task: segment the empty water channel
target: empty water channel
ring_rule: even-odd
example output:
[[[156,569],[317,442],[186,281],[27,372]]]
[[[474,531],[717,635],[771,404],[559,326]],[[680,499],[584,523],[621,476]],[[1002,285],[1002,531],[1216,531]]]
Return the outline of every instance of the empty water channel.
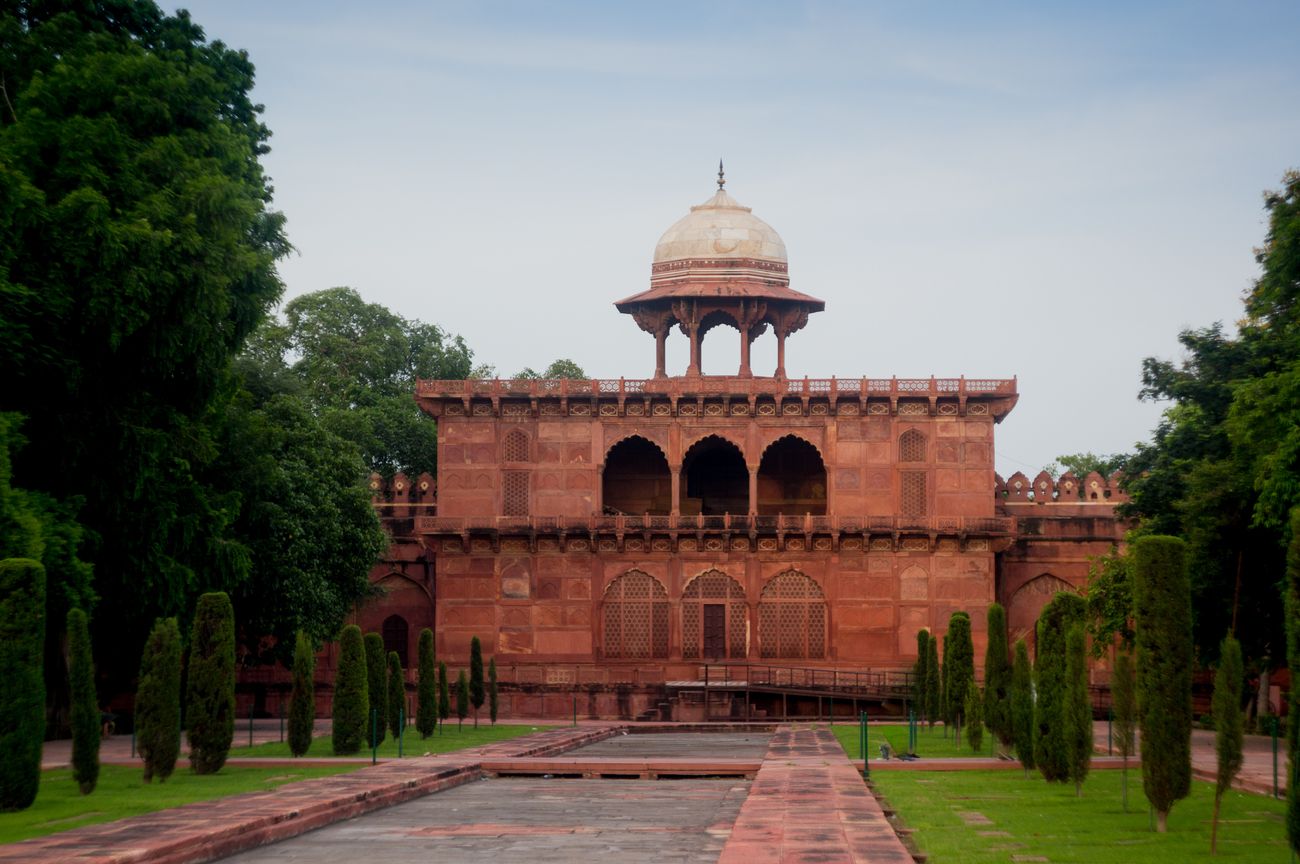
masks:
[[[619,862],[683,861],[717,861],[751,787],[751,779],[768,748],[773,730],[764,728],[735,732],[649,732],[622,734],[545,759],[484,760],[485,778],[225,859],[229,862],[311,862],[315,864],[355,864],[363,860],[394,864],[440,860],[491,860],[497,863],[589,860],[614,854]]]

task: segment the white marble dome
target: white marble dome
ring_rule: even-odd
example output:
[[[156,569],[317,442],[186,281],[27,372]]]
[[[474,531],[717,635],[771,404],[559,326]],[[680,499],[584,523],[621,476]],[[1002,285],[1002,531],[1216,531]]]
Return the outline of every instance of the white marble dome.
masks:
[[[720,187],[716,194],[706,202],[692,207],[690,213],[671,226],[661,237],[656,245],[653,263],[691,259],[756,259],[787,262],[785,244],[772,227],[752,214],[751,208],[741,205]]]

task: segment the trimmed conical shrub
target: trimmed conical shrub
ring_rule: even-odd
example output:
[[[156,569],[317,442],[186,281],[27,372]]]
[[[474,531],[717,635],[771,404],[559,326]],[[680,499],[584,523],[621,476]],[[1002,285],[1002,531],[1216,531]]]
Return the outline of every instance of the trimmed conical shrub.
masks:
[[[339,654],[333,698],[332,723],[332,746],[335,755],[352,755],[358,753],[368,740],[369,706],[366,653],[362,634],[358,625],[346,625],[341,632],[339,642]]]
[[[971,633],[971,622],[968,613],[958,611],[951,615],[945,639],[945,700],[948,706],[948,715],[955,724],[954,740],[960,743],[960,730],[966,719],[967,696],[970,689],[974,687],[974,651]]]
[[[485,689],[484,670],[480,639],[476,636],[471,639],[469,683],[470,702],[473,708],[475,729],[478,724],[478,712],[485,700]]]
[[[1093,747],[1092,711],[1088,687],[1088,672],[1084,628],[1081,622],[1071,626],[1066,635],[1066,665],[1065,696],[1062,706],[1062,723],[1066,747],[1069,780],[1075,784],[1077,796],[1082,794],[1082,785],[1089,771]]]
[[[1084,616],[1084,601],[1076,595],[1061,591],[1043,608],[1037,623],[1036,688],[1034,762],[1045,779],[1054,782],[1066,782],[1070,776],[1069,750],[1063,724],[1067,682],[1066,664],[1067,660],[1066,637],[1070,627],[1082,621]]]
[[[456,693],[456,710],[458,722],[458,729],[463,727],[463,721],[469,715],[470,701],[470,690],[469,681],[465,670],[461,669],[458,675]]]
[[[1243,762],[1243,724],[1241,708],[1242,681],[1244,676],[1242,654],[1239,642],[1229,634],[1221,644],[1219,668],[1216,673],[1212,705],[1216,736],[1217,769],[1215,799],[1212,817],[1211,854],[1217,854],[1217,837],[1222,798],[1242,768]]]
[[[370,714],[367,719],[366,746],[382,743],[386,736],[388,706],[387,681],[387,660],[380,634],[372,632],[366,634],[364,639]]]
[[[96,786],[100,770],[99,754],[101,741],[102,727],[96,688],[93,658],[87,616],[83,610],[74,608],[67,613],[67,630],[69,642],[69,675],[71,702],[72,753],[73,776],[82,794],[89,794]]]
[[[172,774],[180,751],[181,640],[176,618],[157,619],[143,651],[134,711],[137,749],[144,763],[143,781],[150,782],[156,776],[162,783]]]
[[[216,773],[224,765],[233,739],[235,716],[235,642],[233,605],[225,592],[212,592],[200,596],[196,609],[190,644],[190,657],[188,666],[185,715],[191,767],[197,775]]]
[[[1136,753],[1136,684],[1132,656],[1128,651],[1121,649],[1116,655],[1111,681],[1114,745],[1122,758],[1122,795],[1124,809],[1127,813],[1127,768],[1128,758]]]
[[[497,672],[495,664],[495,658],[489,659],[488,674],[488,697],[490,720],[493,725],[497,723],[499,703]]]
[[[3,684],[3,693],[0,697],[0,811],[22,810],[32,805],[39,787],[45,719],[43,663],[46,573],[40,562],[26,558],[0,559],[0,680]]]
[[[912,672],[912,704],[918,720],[923,719],[925,710],[925,685],[929,635],[928,631],[923,629],[916,632],[917,653]]]
[[[315,645],[305,631],[299,630],[296,637],[292,676],[292,689],[289,706],[288,731],[288,740],[290,751],[295,757],[305,755],[310,748],[313,738],[315,714],[314,678],[315,656]]]
[[[438,681],[439,695],[438,708],[440,721],[444,721],[450,718],[451,710],[450,683],[448,679],[448,671],[445,662],[439,661],[438,666]]]
[[[1004,752],[1012,746],[1014,737],[1011,713],[1011,680],[1012,672],[1008,644],[1006,616],[1001,604],[994,603],[989,606],[987,613],[987,642],[984,665],[983,716],[984,724]]]
[[[931,729],[940,718],[942,702],[941,691],[942,683],[938,655],[938,638],[931,632],[927,644],[927,659],[925,667],[925,716]]]
[[[1288,669],[1300,671],[1300,506],[1290,513],[1290,544],[1288,548],[1284,591]],[[1288,841],[1292,851],[1300,853],[1300,685],[1290,687],[1289,704],[1289,718],[1293,718],[1287,725],[1288,763],[1290,771],[1287,787],[1287,803],[1286,820]]]
[[[1011,686],[1011,714],[1014,745],[1018,761],[1022,764],[1026,774],[1035,767],[1034,754],[1034,746],[1036,727],[1034,714],[1035,708],[1032,684],[1032,672],[1025,641],[1019,638],[1015,644]]]
[[[434,638],[431,629],[423,628],[418,639],[417,701],[416,728],[422,738],[428,738],[436,729],[438,720],[437,697],[437,677],[434,650]]]
[[[388,704],[387,717],[390,730],[395,740],[401,737],[405,720],[405,679],[399,656],[395,651],[389,653],[387,659],[388,667],[387,690]]]
[[[983,698],[979,688],[972,683],[967,692],[965,713],[966,723],[965,727],[967,740],[973,751],[980,752],[982,748],[984,733],[984,728],[982,720],[982,712]]]

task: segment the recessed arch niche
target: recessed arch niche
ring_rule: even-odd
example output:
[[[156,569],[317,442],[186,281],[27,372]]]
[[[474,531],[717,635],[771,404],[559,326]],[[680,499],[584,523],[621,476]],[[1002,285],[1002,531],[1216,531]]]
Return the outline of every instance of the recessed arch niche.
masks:
[[[762,515],[791,514],[825,515],[826,511],[827,477],[823,460],[816,447],[804,439],[794,435],[786,435],[771,444],[764,453],[758,471],[758,513]]]
[[[749,510],[749,473],[744,457],[737,445],[716,435],[710,435],[696,442],[687,452],[683,460],[680,496],[680,514],[685,515],[698,515],[747,514]]]
[[[616,443],[607,453],[602,478],[602,504],[607,513],[666,515],[671,511],[672,490],[671,473],[666,457],[658,446],[641,436],[631,436]]]

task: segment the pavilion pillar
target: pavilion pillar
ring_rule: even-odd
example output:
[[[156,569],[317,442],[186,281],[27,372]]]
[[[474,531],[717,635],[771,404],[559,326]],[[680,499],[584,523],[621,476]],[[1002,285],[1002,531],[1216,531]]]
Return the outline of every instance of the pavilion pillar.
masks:
[[[689,333],[690,343],[690,359],[687,371],[687,375],[692,376],[697,376],[701,375],[702,364],[701,359],[701,343],[702,341],[699,326],[692,328]]]
[[[670,328],[663,328],[655,332],[656,346],[656,355],[655,378],[662,378],[666,377],[666,339]]]
[[[751,356],[751,337],[747,329],[742,331],[741,336],[741,353],[739,373],[739,377],[748,378],[752,377],[751,364],[750,360]]]
[[[603,513],[603,474],[605,469],[605,465],[597,465],[597,482],[595,486],[593,497],[593,512],[598,515]]]
[[[680,483],[681,465],[670,465],[671,481],[671,514],[674,518],[680,516]]]
[[[786,378],[785,361],[785,342],[786,334],[783,329],[777,329],[777,367],[775,371],[775,378]]]
[[[758,473],[757,469],[751,469],[749,473],[748,508],[748,512],[751,517],[756,516],[758,511]]]

